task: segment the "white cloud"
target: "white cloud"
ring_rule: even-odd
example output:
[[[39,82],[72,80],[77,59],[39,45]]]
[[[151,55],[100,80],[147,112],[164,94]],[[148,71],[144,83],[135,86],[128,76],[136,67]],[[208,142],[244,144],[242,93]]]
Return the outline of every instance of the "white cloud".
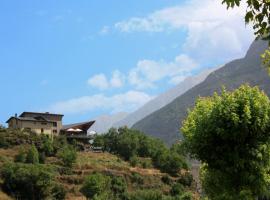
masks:
[[[254,37],[251,28],[245,26],[244,19],[244,15],[246,11],[246,4],[242,4],[242,7],[227,10],[225,5],[221,5],[221,1],[213,0],[191,0],[182,5],[162,9],[154,12],[145,17],[134,17],[124,21],[121,21],[115,24],[115,28],[123,32],[156,32],[178,30],[182,29],[187,31],[187,37],[184,45],[183,45],[185,52],[196,54],[201,57],[205,56],[218,56],[222,55],[229,58],[243,55],[246,49]]]
[[[182,54],[178,56],[171,62],[167,62],[163,60],[159,61],[149,60],[142,60],[138,62],[136,67],[130,70],[129,75],[129,80],[130,84],[134,85],[137,89],[144,89],[148,88],[155,87],[155,83],[163,79],[167,78],[172,79],[170,82],[176,84],[178,79],[179,82],[179,77],[185,78],[186,76],[190,75],[191,72],[199,67],[199,65],[187,55]]]
[[[112,75],[112,77],[110,81],[110,83],[111,87],[118,88],[123,86],[125,81],[125,75],[120,72],[121,71],[115,70]]]
[[[124,86],[125,79],[125,75],[119,71],[118,70],[114,70],[112,74],[112,76],[109,80],[102,72],[101,74],[97,74],[89,78],[87,82],[90,86],[98,89],[103,90],[111,88],[119,88]]]
[[[86,96],[72,99],[65,101],[59,102],[54,104],[47,109],[52,112],[62,113],[69,114],[75,114],[87,112],[97,110],[109,110],[113,113],[123,112],[131,112],[144,104],[152,99],[154,97],[142,92],[132,90],[125,93],[118,94],[111,96],[106,96],[103,94],[99,94],[91,96]]]
[[[105,35],[109,32],[110,28],[109,26],[103,26],[99,33],[99,34],[104,35]]]
[[[97,88],[101,90],[107,89],[109,86],[108,80],[107,79],[105,75],[101,73],[101,74],[94,75],[94,76],[88,79],[87,83],[91,86]]]

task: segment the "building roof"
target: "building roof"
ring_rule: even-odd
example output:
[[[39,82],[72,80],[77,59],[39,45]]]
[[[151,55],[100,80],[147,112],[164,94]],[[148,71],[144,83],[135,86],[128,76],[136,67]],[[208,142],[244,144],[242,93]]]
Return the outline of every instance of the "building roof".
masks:
[[[88,121],[86,122],[77,123],[73,124],[63,125],[63,126],[62,130],[65,131],[67,131],[69,129],[80,129],[86,132],[87,132],[90,127],[96,122],[94,121]]]
[[[51,121],[39,116],[37,117],[13,117],[15,116],[11,117],[5,122],[8,123],[9,123],[10,120],[14,118],[15,119],[22,121],[28,121],[43,122],[47,122],[51,123],[55,121]]]
[[[42,115],[46,115],[61,116],[65,116],[62,114],[58,114],[46,112],[41,113],[43,112],[24,112],[18,117],[24,117],[25,114],[33,114]]]

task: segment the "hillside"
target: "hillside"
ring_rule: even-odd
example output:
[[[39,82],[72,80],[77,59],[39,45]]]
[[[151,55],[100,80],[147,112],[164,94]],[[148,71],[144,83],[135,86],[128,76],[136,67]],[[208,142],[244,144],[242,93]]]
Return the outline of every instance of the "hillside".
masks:
[[[228,90],[232,90],[240,86],[241,84],[248,83],[253,86],[259,86],[259,88],[263,90],[270,96],[270,79],[265,69],[261,65],[260,55],[267,47],[267,41],[254,41],[250,47],[245,57],[241,59],[235,60],[227,64],[223,67],[213,72],[201,83],[192,88],[169,104],[164,107],[141,120],[132,127],[155,137],[160,138],[168,144],[171,144],[182,137],[179,131],[182,122],[187,115],[187,110],[193,106],[195,101],[199,96],[203,97],[212,95],[215,91],[219,91],[224,84]]]
[[[210,68],[212,69],[207,69],[197,75],[188,77],[176,86],[173,88],[169,90],[158,96],[141,107],[139,109],[128,115],[123,119],[113,124],[114,128],[115,127],[127,126],[130,127],[140,120],[147,116],[148,115],[158,110],[171,102],[177,97],[184,93],[191,88],[200,83],[213,71],[217,68]]]
[[[109,178],[113,181],[106,183],[116,190],[116,191],[107,187],[106,192],[116,195],[119,190],[125,195],[130,196],[130,200],[138,200],[133,196],[140,195],[158,195],[157,200],[162,200],[166,197],[172,200],[179,199],[176,195],[192,195],[194,200],[198,199],[198,194],[195,190],[196,186],[189,172],[183,168],[179,169],[176,174],[171,175],[160,170],[153,165],[151,158],[136,156],[136,160],[132,159],[126,160],[118,154],[113,154],[105,151],[103,152],[83,151],[75,150],[79,143],[68,144],[64,137],[55,137],[53,141],[43,135],[37,135],[31,132],[6,129],[0,127],[0,199],[7,200],[20,199],[20,195],[30,195],[32,200],[39,199],[47,199],[43,197],[33,197],[34,193],[46,195],[52,195],[49,199],[65,199],[69,200],[86,199],[82,193],[81,189],[87,177],[97,174]],[[70,166],[66,164],[61,155],[68,156],[69,161],[71,156],[69,148],[73,149],[77,155],[72,165]],[[32,157],[35,157],[32,148],[37,148],[38,162],[28,160],[30,153]],[[112,200],[125,200],[124,196],[118,198],[105,198]],[[177,194],[172,192],[173,188],[179,187]],[[65,198],[61,195],[65,193]],[[27,191],[27,194],[22,192]],[[150,137],[144,136],[150,139]]]

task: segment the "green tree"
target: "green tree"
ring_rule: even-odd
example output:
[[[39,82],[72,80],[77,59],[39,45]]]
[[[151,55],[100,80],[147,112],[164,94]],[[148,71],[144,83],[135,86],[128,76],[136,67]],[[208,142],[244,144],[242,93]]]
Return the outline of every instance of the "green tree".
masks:
[[[245,17],[245,22],[253,24],[254,33],[257,37],[257,38],[269,40],[269,45],[270,43],[270,1],[268,0],[246,0],[247,7]],[[270,46],[269,49],[265,51],[266,52],[262,55],[263,63],[268,69],[270,75],[270,64],[269,60],[270,52]],[[241,0],[222,0],[222,3],[227,5],[228,8],[233,8],[236,6],[240,6]]]
[[[65,145],[64,147],[57,152],[57,157],[61,159],[63,163],[63,165],[71,168],[74,163],[76,162],[77,157],[77,153],[75,149],[73,149],[75,148],[69,145]]]
[[[42,165],[29,164],[13,163],[6,163],[1,169],[1,177],[3,181],[3,188],[7,193],[20,199],[36,200],[39,199],[48,199],[52,194],[52,189],[54,184],[54,175],[55,177],[54,171],[50,168],[46,166]]]
[[[37,148],[36,149],[35,145],[32,145],[30,149],[28,151],[26,157],[26,163],[38,164],[39,162],[39,154]]]
[[[93,199],[91,198],[98,199],[104,199],[103,195],[109,191],[110,189],[111,181],[110,177],[105,176],[99,173],[98,173],[87,176],[85,179],[82,188],[80,189],[81,193],[89,199]],[[108,196],[107,194],[106,196]],[[102,197],[99,197],[100,196]]]
[[[270,169],[269,165],[270,161],[270,102],[267,96],[256,87],[253,88],[247,85],[244,85],[232,92],[227,92],[224,88],[220,96],[215,93],[213,97],[198,99],[193,110],[189,111],[188,117],[183,123],[182,131],[184,135],[185,139],[184,143],[191,156],[205,163],[204,168],[204,172],[203,185],[207,195],[213,199],[227,200],[232,199],[243,199],[244,195],[247,200],[250,196],[254,199],[258,196],[264,194],[269,188],[269,177],[268,173]]]

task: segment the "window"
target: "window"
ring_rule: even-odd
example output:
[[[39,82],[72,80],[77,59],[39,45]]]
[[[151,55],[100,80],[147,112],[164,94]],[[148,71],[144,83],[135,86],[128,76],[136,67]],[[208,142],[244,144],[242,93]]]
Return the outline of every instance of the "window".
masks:
[[[41,122],[42,125],[47,125],[47,123],[45,122]]]
[[[57,127],[57,122],[53,122],[53,126],[56,127]]]
[[[57,133],[57,130],[53,130],[53,133]]]
[[[41,129],[41,133],[44,133],[44,129],[42,127]]]

